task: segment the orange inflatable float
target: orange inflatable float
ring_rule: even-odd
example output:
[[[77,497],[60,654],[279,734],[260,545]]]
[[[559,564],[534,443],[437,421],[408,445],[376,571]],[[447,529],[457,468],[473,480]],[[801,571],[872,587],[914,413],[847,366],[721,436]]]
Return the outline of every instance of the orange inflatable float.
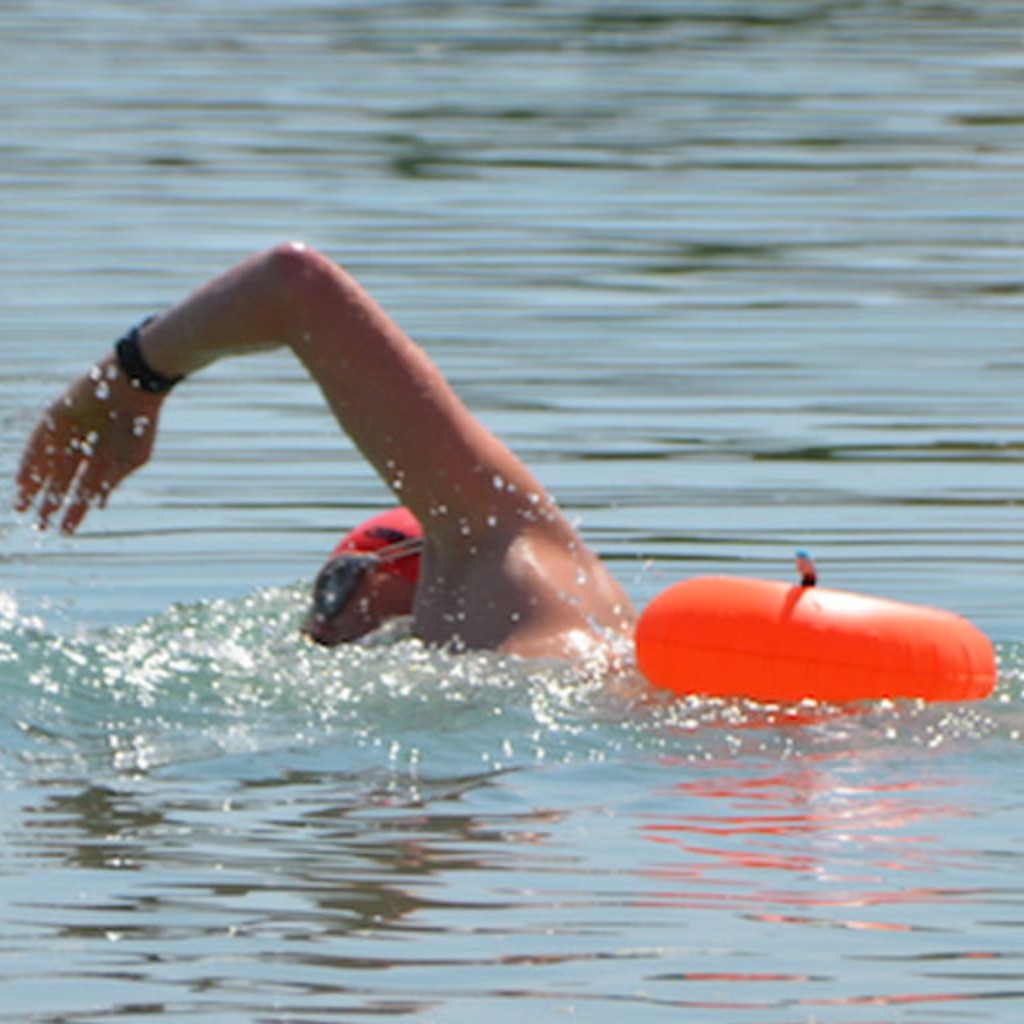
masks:
[[[635,637],[639,670],[654,685],[677,693],[749,698],[766,702],[842,702],[912,697],[932,701],[959,701],[985,698],[998,679],[996,660],[990,640],[967,620],[944,610],[816,587],[812,570],[801,586],[766,580],[711,577],[693,579],[674,585],[654,599],[640,617]]]

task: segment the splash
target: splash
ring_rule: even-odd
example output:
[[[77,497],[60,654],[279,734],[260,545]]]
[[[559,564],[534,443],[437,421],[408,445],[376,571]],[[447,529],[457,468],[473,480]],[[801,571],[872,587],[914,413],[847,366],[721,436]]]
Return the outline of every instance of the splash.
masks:
[[[1001,646],[1002,682],[995,698],[977,705],[884,704],[841,709],[809,705],[771,706],[697,698],[677,699],[647,689],[628,663],[613,669],[605,659],[576,664],[530,661],[484,652],[457,655],[423,646],[396,623],[363,643],[327,650],[304,642],[298,632],[306,592],[297,587],[267,589],[238,600],[216,600],[176,606],[134,625],[58,634],[19,610],[12,596],[0,592],[0,671],[6,699],[0,714],[0,776],[141,773],[238,756],[299,748],[331,749],[344,768],[358,771],[374,765],[441,773],[506,770],[531,765],[599,762],[615,758],[654,757],[677,763],[698,763],[750,755],[783,758],[817,757],[851,749],[932,750],[982,742],[1018,743],[1024,734],[1021,693],[1024,676],[1024,644]]]

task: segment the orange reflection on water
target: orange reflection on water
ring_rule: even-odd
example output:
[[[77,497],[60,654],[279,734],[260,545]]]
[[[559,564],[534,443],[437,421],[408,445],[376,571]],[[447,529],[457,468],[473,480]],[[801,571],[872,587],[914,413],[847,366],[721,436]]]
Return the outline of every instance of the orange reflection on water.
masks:
[[[722,775],[677,783],[670,788],[665,806],[676,805],[682,810],[640,823],[640,833],[660,850],[662,858],[644,866],[645,876],[673,886],[650,893],[650,904],[676,908],[733,910],[750,919],[775,923],[885,931],[915,931],[920,925],[887,919],[845,920],[807,917],[806,908],[885,908],[956,903],[962,894],[924,884],[908,887],[891,875],[930,870],[943,847],[926,828],[928,823],[968,814],[966,807],[934,798],[949,788],[940,781],[865,780],[873,765],[858,766],[852,758],[826,757],[782,772],[773,764],[765,774],[737,773],[736,762],[724,766]]]

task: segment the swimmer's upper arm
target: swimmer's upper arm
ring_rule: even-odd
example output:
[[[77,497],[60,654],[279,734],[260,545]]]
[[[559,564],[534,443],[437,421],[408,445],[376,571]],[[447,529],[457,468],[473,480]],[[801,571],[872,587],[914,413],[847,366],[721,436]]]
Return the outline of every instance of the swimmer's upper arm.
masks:
[[[287,331],[292,347],[321,389],[339,423],[402,503],[412,510],[436,545],[459,549],[483,543],[501,545],[525,530],[569,541],[574,534],[539,481],[513,453],[471,413],[434,364],[354,280],[334,264],[314,254],[306,257],[305,287],[311,294],[294,309],[297,322]]]

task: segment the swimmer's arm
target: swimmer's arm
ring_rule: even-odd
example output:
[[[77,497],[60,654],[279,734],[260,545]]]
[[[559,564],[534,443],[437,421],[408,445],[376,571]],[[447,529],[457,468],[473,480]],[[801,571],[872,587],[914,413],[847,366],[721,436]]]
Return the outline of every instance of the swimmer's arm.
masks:
[[[150,326],[142,335],[142,352],[153,369],[168,377],[187,375],[218,358],[282,344],[291,348],[316,382],[339,423],[395,495],[417,515],[433,541],[460,550],[503,541],[502,534],[517,535],[526,525],[570,544],[575,535],[535,477],[512,452],[471,414],[431,360],[345,270],[308,247],[288,242],[257,255],[210,282]]]
[[[467,410],[432,362],[348,274],[327,259],[299,244],[286,244],[256,255],[209,282],[140,331],[139,347],[146,364],[165,378],[185,377],[220,358],[288,345],[312,374],[340,424],[394,492],[420,518],[434,542],[455,549],[498,543],[530,526],[571,543],[574,533],[526,466]],[[89,373],[78,380],[48,411],[32,436],[19,473],[16,506],[24,510],[37,500],[43,527],[63,508],[62,530],[75,531],[91,506],[104,503],[111,490],[150,457],[162,398],[135,389],[108,355],[93,371],[110,378],[110,394],[101,398]]]

